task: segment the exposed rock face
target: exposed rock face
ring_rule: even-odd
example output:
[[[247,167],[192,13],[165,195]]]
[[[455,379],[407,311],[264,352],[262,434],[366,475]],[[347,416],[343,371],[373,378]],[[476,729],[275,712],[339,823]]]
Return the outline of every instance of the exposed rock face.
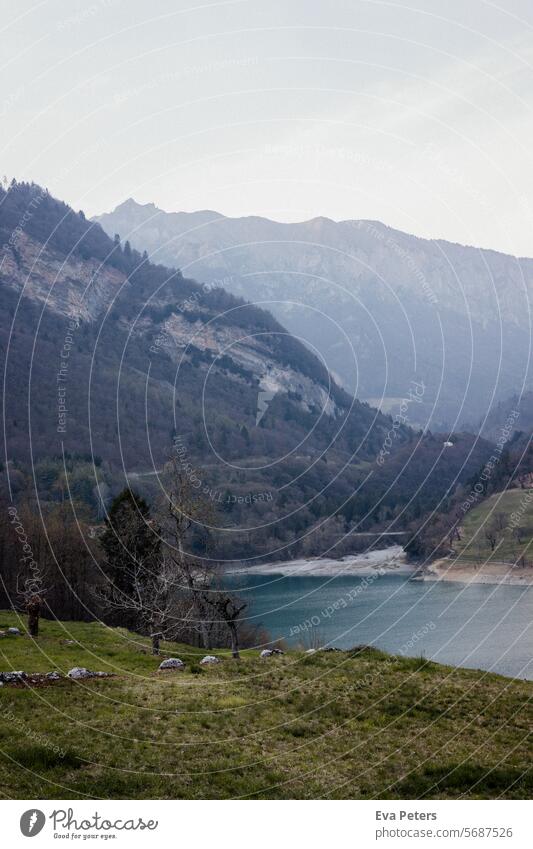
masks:
[[[206,656],[201,659],[200,664],[204,665],[217,664],[221,662],[221,659],[215,656],[209,655]]]
[[[110,304],[120,288],[126,281],[125,275],[109,266],[102,267],[101,263],[94,259],[82,259],[74,255],[68,257],[48,248],[25,234],[21,234],[17,244],[17,257],[10,249],[4,252],[1,272],[2,284],[23,292],[25,296],[62,315],[88,321],[96,319]]]
[[[264,334],[253,335],[237,326],[226,326],[198,321],[192,324],[179,314],[173,314],[164,322],[160,347],[178,362],[184,358],[187,359],[193,348],[217,357],[228,356],[236,363],[259,380],[259,390],[272,398],[278,393],[291,393],[300,398],[299,405],[306,411],[316,408],[323,411],[327,416],[335,416],[339,410],[325,387],[288,365],[282,366],[273,356]]]

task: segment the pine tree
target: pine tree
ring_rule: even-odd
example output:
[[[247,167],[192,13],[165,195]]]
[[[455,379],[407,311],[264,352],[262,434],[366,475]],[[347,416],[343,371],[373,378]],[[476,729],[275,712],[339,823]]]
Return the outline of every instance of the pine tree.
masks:
[[[126,487],[113,501],[106,518],[106,529],[102,535],[101,542],[105,555],[105,571],[108,579],[118,591],[129,597],[134,590],[133,575],[138,574],[140,569],[150,571],[157,569],[157,562],[160,549],[160,534],[158,525],[151,519],[149,505],[142,497]]]

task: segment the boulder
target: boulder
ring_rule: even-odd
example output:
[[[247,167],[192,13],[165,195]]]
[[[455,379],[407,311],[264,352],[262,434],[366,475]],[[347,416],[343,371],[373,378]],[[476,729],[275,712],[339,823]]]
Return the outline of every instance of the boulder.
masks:
[[[108,672],[94,671],[89,670],[83,667],[75,667],[68,672],[68,677],[75,680],[83,679],[96,678],[103,678],[112,677],[113,673]]]
[[[180,659],[176,658],[166,658],[159,666],[159,670],[164,670],[171,669],[182,670],[185,666],[184,662]]]
[[[265,649],[260,652],[260,657],[263,658],[269,657],[272,656],[273,652],[271,649]]]
[[[209,655],[205,655],[200,662],[200,664],[217,664],[221,662],[221,659],[215,656]]]
[[[54,671],[46,673],[46,679],[51,681],[55,681],[60,679],[61,677],[60,673],[57,671]]]
[[[76,680],[80,679],[84,679],[93,677],[93,673],[83,667],[73,667],[68,673],[68,677]]]
[[[22,681],[27,678],[27,674],[23,671],[14,671],[12,672],[0,672],[0,681],[7,683],[17,683]]]
[[[19,636],[21,635],[21,631],[16,627],[9,627],[7,633],[10,635],[15,636]]]

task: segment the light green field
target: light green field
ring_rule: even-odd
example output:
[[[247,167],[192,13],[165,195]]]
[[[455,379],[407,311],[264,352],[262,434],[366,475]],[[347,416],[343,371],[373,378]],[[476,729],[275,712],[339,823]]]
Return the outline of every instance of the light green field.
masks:
[[[35,642],[26,636],[0,638],[0,671],[66,671],[76,665],[117,673],[115,678],[77,682],[66,680],[49,686],[16,688],[6,684],[0,688],[0,790],[7,798],[323,798],[530,798],[533,788],[531,733],[533,684],[481,672],[453,669],[418,659],[394,658],[372,649],[306,655],[298,651],[261,661],[256,650],[244,652],[240,663],[226,657],[217,667],[200,668],[196,651],[187,646],[165,645],[165,651],[186,661],[186,672],[157,673],[158,660],[147,653],[147,641],[122,629],[107,629],[98,624],[42,622],[42,634]],[[20,623],[14,613],[0,613],[0,628]],[[66,645],[64,639],[77,639],[78,645]]]
[[[454,549],[461,558],[484,560],[491,557],[495,560],[516,560],[522,556],[529,561],[533,559],[533,495],[528,495],[531,490],[513,489],[502,493],[496,493],[470,509],[462,522],[461,541],[455,540],[453,544]],[[486,535],[486,529],[494,525],[497,539],[494,552]],[[520,540],[513,531],[511,523],[513,513],[522,532]]]

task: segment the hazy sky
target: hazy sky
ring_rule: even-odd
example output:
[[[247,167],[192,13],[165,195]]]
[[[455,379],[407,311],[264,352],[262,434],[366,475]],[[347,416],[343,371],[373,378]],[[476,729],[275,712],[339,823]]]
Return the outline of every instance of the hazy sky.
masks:
[[[259,214],[286,221],[317,217],[378,219],[406,231],[533,256],[533,3],[529,0],[407,0],[230,0],[210,3],[191,0],[44,0],[2,0],[0,79],[1,173],[34,180],[90,215],[110,209],[130,196],[172,210],[214,209],[229,215]]]

